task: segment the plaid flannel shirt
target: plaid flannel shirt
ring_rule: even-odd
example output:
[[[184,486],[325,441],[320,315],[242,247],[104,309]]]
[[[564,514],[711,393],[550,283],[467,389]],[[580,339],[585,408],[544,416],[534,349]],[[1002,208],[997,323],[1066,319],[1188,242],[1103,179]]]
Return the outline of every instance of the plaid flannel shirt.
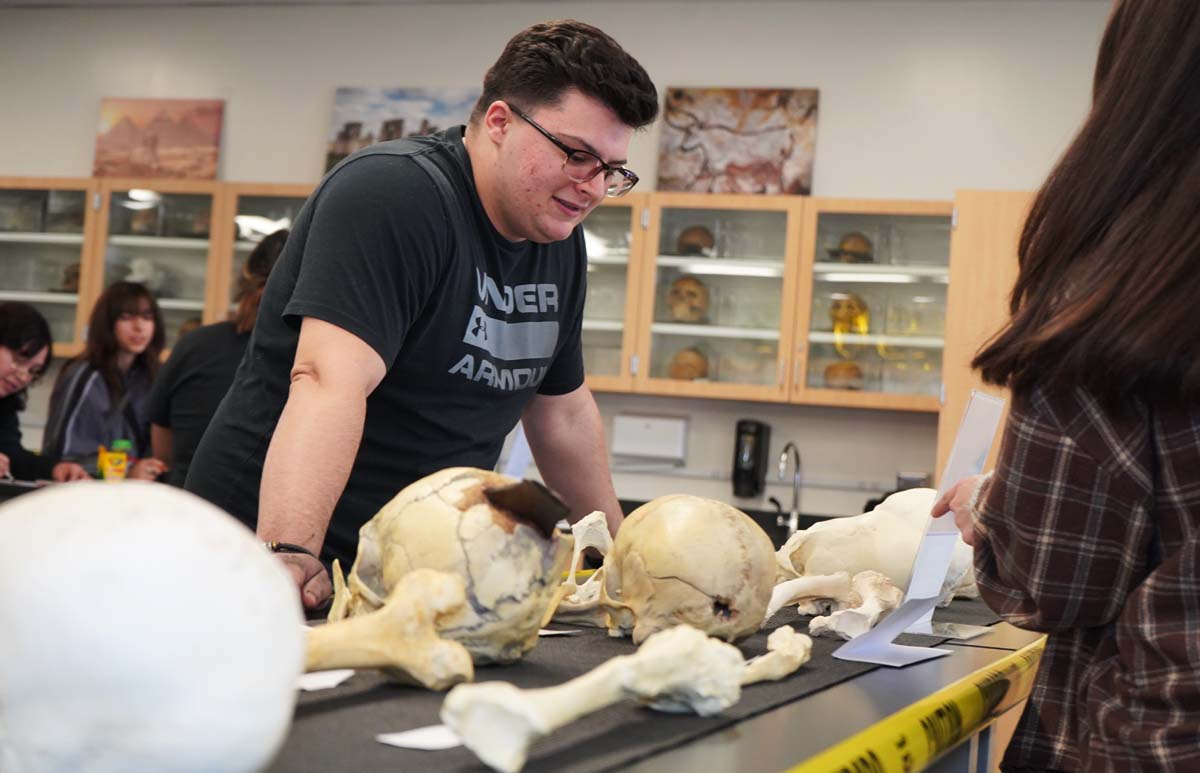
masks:
[[[1124,418],[1108,414],[1088,391],[1054,395],[1038,390],[1016,400],[1006,427],[999,462],[971,514],[981,541],[974,550],[977,578],[984,600],[1013,625],[1050,634],[1036,683],[1002,766],[1004,770],[1200,771],[1200,408],[1167,410],[1142,404]]]

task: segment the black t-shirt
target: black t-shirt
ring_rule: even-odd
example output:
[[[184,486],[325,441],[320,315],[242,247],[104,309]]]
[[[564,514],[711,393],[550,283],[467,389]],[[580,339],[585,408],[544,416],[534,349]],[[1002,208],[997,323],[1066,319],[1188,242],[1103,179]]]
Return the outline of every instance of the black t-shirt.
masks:
[[[346,488],[334,512],[325,543],[325,558],[339,557],[347,567],[356,555],[358,529],[403,487],[423,476],[450,466],[494,467],[504,440],[535,393],[563,395],[583,385],[580,339],[587,263],[580,227],[562,243],[507,242],[493,227],[477,196],[460,126],[432,136],[380,143],[350,157],[329,173],[305,204],[266,287],[248,352],[193,461],[185,486],[253,526],[264,456],[285,401],[302,317],[319,318],[358,336],[379,354],[389,371],[368,399],[363,437]],[[309,449],[311,474],[320,476],[324,462],[320,446]]]
[[[187,334],[173,347],[171,355],[158,374],[148,399],[147,413],[150,422],[172,430],[172,454],[171,467],[163,481],[182,487],[196,449],[217,408],[233,381],[235,372],[245,352],[250,333],[237,334],[234,322],[226,321],[201,327]]]
[[[50,479],[54,468],[59,458],[34,454],[23,447],[18,415],[18,407],[22,398],[17,394],[0,399],[0,452],[8,456],[10,461],[10,473],[14,478],[24,480]]]

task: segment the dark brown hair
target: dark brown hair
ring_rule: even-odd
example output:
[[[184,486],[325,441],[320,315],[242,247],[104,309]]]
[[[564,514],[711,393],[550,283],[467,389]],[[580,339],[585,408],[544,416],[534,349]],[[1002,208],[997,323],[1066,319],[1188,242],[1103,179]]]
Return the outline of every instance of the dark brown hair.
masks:
[[[1102,40],[1094,79],[1092,108],[1082,128],[1037,195],[1019,242],[1019,275],[1010,299],[1011,320],[972,362],[989,383],[1009,386],[1019,395],[1040,384],[1061,388],[1086,387],[1113,409],[1135,398],[1176,404],[1200,398],[1200,139],[1200,4],[1194,0],[1124,0],[1115,6]]]
[[[289,234],[288,229],[280,229],[262,239],[249,254],[245,260],[239,281],[238,306],[233,316],[236,333],[247,333],[253,329],[265,285],[271,271],[283,249]]]
[[[0,303],[0,346],[4,346],[20,357],[30,359],[37,355],[43,348],[52,348],[53,343],[51,330],[44,316],[34,307],[27,303],[13,301]],[[0,399],[0,411],[7,411],[10,405],[16,411],[23,410],[26,404],[27,388]],[[36,375],[30,382],[36,381]]]
[[[165,341],[164,323],[161,311],[152,293],[141,283],[119,281],[108,287],[97,300],[90,317],[85,349],[76,359],[88,362],[104,379],[114,405],[123,394],[123,382],[118,369],[117,358],[119,348],[115,334],[115,324],[122,313],[139,313],[147,303],[154,316],[154,331],[148,347],[134,359],[131,369],[142,369],[152,382],[157,374]],[[59,373],[59,381],[68,369],[64,368]]]
[[[653,122],[658,112],[658,96],[654,85],[641,65],[612,38],[598,28],[572,19],[535,24],[523,30],[510,39],[500,56],[485,75],[482,93],[473,110],[470,120],[473,124],[481,120],[489,105],[498,100],[511,100],[522,109],[531,110],[540,106],[557,104],[566,90],[573,88],[602,102],[614,111],[623,123],[634,128],[641,128]]]

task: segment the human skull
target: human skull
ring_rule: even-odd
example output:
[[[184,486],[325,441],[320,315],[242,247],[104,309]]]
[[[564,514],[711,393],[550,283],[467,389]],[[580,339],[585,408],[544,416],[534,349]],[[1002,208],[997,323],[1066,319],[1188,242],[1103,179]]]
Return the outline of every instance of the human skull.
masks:
[[[636,645],[655,632],[683,623],[730,642],[754,633],[763,624],[775,577],[774,548],[767,534],[747,515],[724,503],[689,495],[671,495],[655,499],[634,510],[622,524],[604,564],[604,582],[600,604],[607,614],[610,635],[631,634]]]
[[[870,239],[862,233],[852,232],[844,235],[841,239],[837,248],[830,251],[830,256],[844,263],[852,263],[871,262],[873,258],[873,245]]]
[[[842,332],[867,333],[869,326],[869,311],[866,302],[855,293],[838,293],[832,294],[829,312],[834,331]]]
[[[710,303],[710,294],[708,288],[702,281],[691,275],[678,278],[669,287],[667,299],[671,320],[685,322],[696,322],[704,320],[708,314]]]
[[[566,515],[566,507],[538,484],[484,470],[460,467],[446,469],[411,483],[361,528],[357,557],[346,582],[345,595],[335,596],[331,620],[377,610],[403,575],[421,567],[456,574],[465,581],[468,604],[438,622],[440,636],[458,641],[470,651],[476,663],[517,661],[536,644],[541,619],[555,595],[571,554],[571,542],[557,533],[553,524]]]
[[[668,374],[672,379],[683,380],[692,380],[708,378],[709,373],[709,366],[708,357],[696,347],[689,347],[675,352],[668,366]]]
[[[208,502],[174,487],[132,480],[118,484],[95,481],[56,486],[24,495],[0,506],[0,729],[0,771],[244,771],[265,769],[285,738],[293,713],[297,677],[302,673],[305,656],[303,618],[295,584],[284,566],[242,525]]]

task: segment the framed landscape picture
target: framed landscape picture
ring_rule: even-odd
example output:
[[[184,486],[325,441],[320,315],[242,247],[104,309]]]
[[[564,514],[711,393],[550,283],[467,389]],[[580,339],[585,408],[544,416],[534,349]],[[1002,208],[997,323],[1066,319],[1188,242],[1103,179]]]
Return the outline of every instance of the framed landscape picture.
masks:
[[[810,194],[812,185],[818,106],[817,89],[747,88],[667,88],[660,144],[657,190],[725,193]]]
[[[426,135],[459,124],[465,124],[481,92],[479,88],[365,88],[341,87],[337,89],[330,131],[328,136],[325,172],[349,155],[372,144],[404,137]]]
[[[223,114],[223,100],[199,99],[162,99],[106,98],[102,100],[96,142],[93,175],[100,177],[143,177],[215,180]]]

